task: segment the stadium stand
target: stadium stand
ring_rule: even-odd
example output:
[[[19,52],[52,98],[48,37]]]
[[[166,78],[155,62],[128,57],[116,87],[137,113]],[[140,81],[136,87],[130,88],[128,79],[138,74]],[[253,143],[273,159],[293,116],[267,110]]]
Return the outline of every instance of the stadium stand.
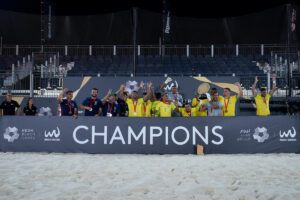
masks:
[[[137,59],[136,76],[155,76],[167,74],[174,76],[178,76],[203,75],[210,76],[214,75],[219,76],[225,76],[223,75],[232,76],[233,73],[237,76],[260,76],[264,74],[263,70],[260,70],[256,61],[253,61],[253,56],[233,56],[221,55],[213,57],[198,55],[185,56],[173,55],[167,55],[163,58],[158,55],[140,55]],[[129,75],[133,72],[133,61],[132,56],[105,56],[99,55],[97,56],[85,56],[77,57],[65,56],[61,58],[65,62],[69,62],[74,61],[75,63],[74,68],[68,72],[68,76],[79,76],[86,75],[95,76],[100,73],[100,74],[105,76],[114,75],[118,76]]]

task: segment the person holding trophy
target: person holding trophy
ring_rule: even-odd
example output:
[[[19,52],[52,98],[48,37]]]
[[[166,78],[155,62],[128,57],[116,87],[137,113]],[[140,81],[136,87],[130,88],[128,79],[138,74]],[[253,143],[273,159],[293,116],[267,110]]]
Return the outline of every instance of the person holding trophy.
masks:
[[[171,89],[171,91],[167,91],[165,90],[165,86],[169,83],[173,81],[173,79],[169,77],[168,77],[165,82],[161,85],[160,90],[164,93],[168,94],[168,100],[172,101],[174,104],[178,104],[179,107],[182,107],[183,105],[183,99],[182,95],[178,92],[178,89],[176,85],[174,84],[172,84]],[[173,112],[172,115],[174,117],[180,117],[180,113],[176,112]]]
[[[205,108],[202,108],[201,110],[201,106],[205,105],[210,99],[210,94],[208,92],[210,88],[210,87],[208,83],[203,83],[201,84],[200,84],[195,95],[195,98],[192,99],[192,106],[196,108],[196,116],[207,116],[207,112]]]

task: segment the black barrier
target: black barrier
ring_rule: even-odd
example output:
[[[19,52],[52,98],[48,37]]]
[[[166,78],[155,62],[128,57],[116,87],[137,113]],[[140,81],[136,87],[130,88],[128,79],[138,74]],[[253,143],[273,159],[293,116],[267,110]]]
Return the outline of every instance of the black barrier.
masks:
[[[76,119],[69,117],[1,117],[0,122],[1,138],[0,136],[1,151],[24,152],[71,152],[76,153],[82,152],[86,153],[151,154],[192,154],[196,153],[196,144],[204,145],[204,153],[209,154],[218,153],[218,154],[251,153],[300,153],[300,139],[299,135],[300,127],[300,117],[281,116],[259,117],[205,117],[183,118],[127,118],[83,117]]]

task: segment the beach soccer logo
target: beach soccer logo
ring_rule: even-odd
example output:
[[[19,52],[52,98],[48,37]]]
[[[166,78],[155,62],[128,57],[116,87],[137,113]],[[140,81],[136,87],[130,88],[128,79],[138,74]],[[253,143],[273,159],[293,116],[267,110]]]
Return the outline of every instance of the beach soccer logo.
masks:
[[[60,130],[57,126],[56,129],[52,130],[53,131],[49,131],[45,130],[44,133],[44,141],[56,141],[56,142],[60,141],[60,137],[59,139],[60,134]]]
[[[253,133],[253,138],[256,140],[260,143],[262,143],[269,138],[269,133],[268,135],[267,130],[265,127],[259,128],[261,127],[257,127],[255,130],[254,135]]]
[[[133,91],[137,91],[138,89],[138,83],[135,81],[130,81],[130,80],[126,82],[126,89],[125,90],[129,92],[130,96],[131,95]]]
[[[7,128],[6,129],[4,135],[4,139],[7,139],[9,143],[10,142],[14,142],[15,139],[16,141],[19,137],[18,129],[15,127],[9,127]]]

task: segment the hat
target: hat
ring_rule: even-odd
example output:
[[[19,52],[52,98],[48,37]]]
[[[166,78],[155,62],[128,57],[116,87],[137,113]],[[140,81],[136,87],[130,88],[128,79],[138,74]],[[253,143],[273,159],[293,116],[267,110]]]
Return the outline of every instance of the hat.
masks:
[[[112,96],[116,95],[116,94],[112,92],[111,91],[110,96]]]

